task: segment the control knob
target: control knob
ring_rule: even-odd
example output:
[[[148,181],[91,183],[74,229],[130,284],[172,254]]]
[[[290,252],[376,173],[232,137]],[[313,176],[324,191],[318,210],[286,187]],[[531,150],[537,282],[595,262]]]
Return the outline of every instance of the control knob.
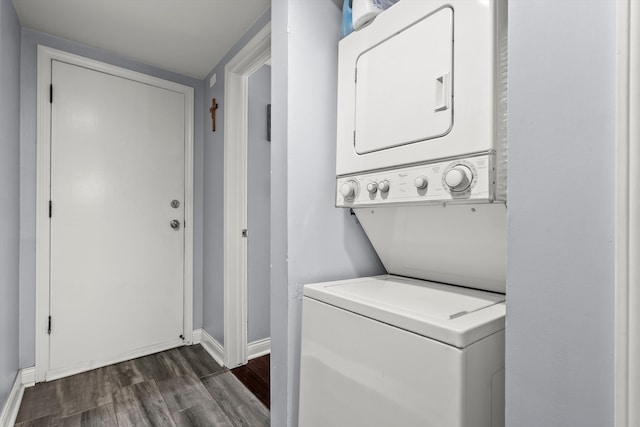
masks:
[[[447,171],[444,180],[446,184],[450,189],[451,191],[460,192],[466,190],[470,185],[473,177],[471,169],[469,167],[459,164]]]
[[[346,182],[340,187],[340,193],[345,199],[349,199],[351,200],[355,198],[357,192],[358,186],[357,182],[353,180],[350,180]]]
[[[423,189],[427,188],[428,184],[428,181],[426,177],[420,176],[421,177],[417,177],[414,181],[414,184],[417,189]]]
[[[373,182],[371,182],[367,184],[367,191],[371,194],[377,193],[378,187],[377,183]]]
[[[378,189],[382,192],[388,192],[390,188],[390,184],[388,180],[383,180],[378,183]]]

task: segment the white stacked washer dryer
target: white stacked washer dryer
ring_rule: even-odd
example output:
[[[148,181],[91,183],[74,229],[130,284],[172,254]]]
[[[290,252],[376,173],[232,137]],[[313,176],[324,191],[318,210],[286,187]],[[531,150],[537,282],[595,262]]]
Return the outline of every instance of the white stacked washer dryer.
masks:
[[[301,361],[299,426],[304,427],[374,426],[493,427],[504,426],[504,336],[506,236],[506,81],[507,63],[506,0],[401,0],[366,27],[344,38],[339,47],[338,116],[336,206],[353,209],[389,274],[382,276],[308,285],[304,287]]]

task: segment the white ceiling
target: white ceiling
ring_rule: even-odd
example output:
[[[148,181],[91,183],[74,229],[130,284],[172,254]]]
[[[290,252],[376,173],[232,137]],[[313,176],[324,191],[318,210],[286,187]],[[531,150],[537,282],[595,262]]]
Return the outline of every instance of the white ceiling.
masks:
[[[250,27],[270,6],[270,0],[13,0],[21,23],[25,27],[54,35],[90,46],[106,50],[127,58],[199,79],[203,79]]]

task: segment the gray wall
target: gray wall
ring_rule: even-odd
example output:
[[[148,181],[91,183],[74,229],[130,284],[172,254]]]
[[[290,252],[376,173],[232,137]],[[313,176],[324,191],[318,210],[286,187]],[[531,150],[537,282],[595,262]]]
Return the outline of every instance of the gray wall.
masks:
[[[204,193],[204,249],[203,300],[204,304],[203,321],[203,327],[219,344],[224,344],[223,265],[223,190],[224,168],[224,116],[225,112],[224,91],[224,69],[227,64],[270,20],[270,11],[266,11],[214,68],[204,80]],[[216,98],[218,106],[216,117],[216,132],[211,132],[211,120],[209,110],[212,98]],[[210,79],[214,73],[217,81],[214,86],[210,88]]]
[[[288,365],[290,357],[289,344],[289,303],[290,298],[288,276],[288,263],[287,243],[288,238],[287,183],[288,175],[287,166],[288,106],[288,48],[289,0],[272,0],[271,21],[272,32],[271,37],[272,72],[271,76],[272,122],[271,149],[271,255],[271,317],[270,321],[271,333],[270,382],[271,392],[271,426],[290,427],[290,422],[293,391],[290,385],[291,370]]]
[[[271,196],[270,187],[271,160],[270,143],[267,139],[267,105],[271,103],[271,66],[264,65],[248,78],[248,84],[248,179],[248,254],[248,323],[247,330],[249,343],[270,337],[270,200]]]
[[[509,180],[506,355],[507,426],[512,427],[606,427],[613,426],[614,314],[614,114],[616,47],[615,15],[616,1],[547,1],[513,0],[509,4]]]
[[[37,45],[40,44],[175,82],[194,88],[194,148],[195,152],[194,169],[194,328],[202,327],[203,293],[202,283],[203,257],[202,245],[203,213],[203,82],[199,80],[180,75],[116,56],[108,52],[28,29],[22,29],[21,69],[21,128],[20,161],[20,213],[21,217],[20,232],[20,368],[33,366],[35,362],[35,207],[36,181],[36,87],[37,65]]]
[[[303,284],[384,273],[384,269],[361,228],[347,210],[334,208],[337,63],[337,44],[340,31],[341,9],[331,0],[280,0],[272,2],[272,175],[271,282],[272,380],[271,417],[273,426],[297,426],[301,316],[301,292]]]
[[[18,349],[19,253],[19,233],[20,219],[19,215],[20,163],[19,115],[20,97],[19,87],[20,81],[20,26],[12,2],[8,0],[0,0],[0,95],[0,169],[0,412],[4,406],[18,371]]]

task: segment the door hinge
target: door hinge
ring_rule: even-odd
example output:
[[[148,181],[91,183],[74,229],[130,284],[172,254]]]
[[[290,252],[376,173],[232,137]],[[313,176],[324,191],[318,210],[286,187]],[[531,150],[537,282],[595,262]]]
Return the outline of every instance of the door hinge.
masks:
[[[52,202],[51,200],[49,201],[48,210],[49,218],[53,217],[52,216]]]
[[[51,316],[48,316],[48,323],[47,334],[51,335],[51,330],[52,320]]]
[[[243,238],[244,238],[248,237],[248,233],[247,229],[242,229],[242,233],[241,234]]]
[[[49,93],[50,97],[50,103],[54,102],[53,101],[53,86],[54,85],[50,84],[50,89]]]

